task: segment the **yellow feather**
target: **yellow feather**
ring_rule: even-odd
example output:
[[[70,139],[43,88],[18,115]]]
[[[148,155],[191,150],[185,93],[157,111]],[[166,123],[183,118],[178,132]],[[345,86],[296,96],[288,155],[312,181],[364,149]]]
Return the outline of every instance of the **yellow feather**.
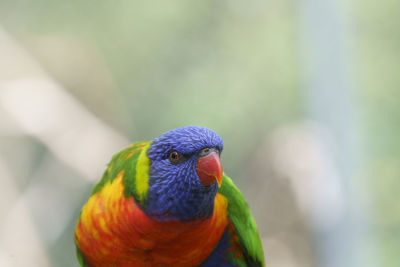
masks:
[[[141,202],[143,201],[147,194],[149,185],[149,171],[150,161],[147,155],[147,151],[150,146],[149,142],[143,149],[140,154],[138,160],[136,170],[136,188],[138,196],[138,200]]]

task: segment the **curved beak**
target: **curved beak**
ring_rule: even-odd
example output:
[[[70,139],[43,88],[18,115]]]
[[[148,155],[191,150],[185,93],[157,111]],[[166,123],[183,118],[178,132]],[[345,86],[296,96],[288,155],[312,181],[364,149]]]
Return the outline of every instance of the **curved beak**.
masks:
[[[211,150],[211,152],[206,155],[202,156],[199,156],[196,166],[196,171],[199,177],[201,182],[204,186],[208,186],[214,183],[215,182],[217,182],[219,187],[220,187],[222,183],[223,173],[221,162],[218,154],[215,150]]]

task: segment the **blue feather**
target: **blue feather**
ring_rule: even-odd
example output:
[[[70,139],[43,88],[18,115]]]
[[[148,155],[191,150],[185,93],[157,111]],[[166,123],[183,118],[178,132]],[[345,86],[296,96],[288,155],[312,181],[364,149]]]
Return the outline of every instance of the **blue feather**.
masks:
[[[207,186],[202,185],[195,170],[198,154],[203,148],[216,148],[221,152],[223,148],[223,141],[216,133],[206,128],[197,126],[189,126],[172,130],[153,140],[152,144],[148,151],[148,156],[151,161],[149,184],[149,194],[148,203],[145,207],[147,213],[162,221],[178,220],[182,221],[195,220],[207,218],[213,214],[214,199],[218,189],[217,183]],[[177,164],[171,163],[167,156],[173,150],[179,152],[185,160]]]

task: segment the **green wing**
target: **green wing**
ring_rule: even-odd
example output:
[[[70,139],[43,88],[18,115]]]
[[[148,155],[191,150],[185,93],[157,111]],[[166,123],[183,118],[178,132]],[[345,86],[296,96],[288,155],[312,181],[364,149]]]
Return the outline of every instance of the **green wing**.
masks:
[[[227,198],[228,204],[228,216],[231,223],[233,224],[235,232],[239,238],[239,245],[243,252],[247,266],[263,266],[265,265],[262,245],[255,221],[254,221],[247,203],[242,194],[229,177],[224,174],[223,182],[218,192]]]

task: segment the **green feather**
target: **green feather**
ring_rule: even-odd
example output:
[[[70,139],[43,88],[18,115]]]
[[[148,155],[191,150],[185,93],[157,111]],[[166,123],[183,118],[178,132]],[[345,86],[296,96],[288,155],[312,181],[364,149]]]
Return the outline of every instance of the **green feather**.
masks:
[[[264,257],[262,245],[255,221],[254,221],[247,203],[242,194],[229,177],[224,174],[222,184],[218,192],[227,198],[228,204],[228,217],[234,227],[235,231],[239,238],[239,244],[245,256],[248,266],[265,266]]]
[[[77,246],[76,248],[76,252],[78,260],[79,264],[80,262],[81,267],[89,267],[89,266],[86,262],[81,252]]]
[[[141,142],[139,143],[135,143],[131,145],[127,148],[115,154],[109,164],[107,169],[104,173],[102,178],[98,184],[93,188],[92,195],[102,190],[102,189],[107,182],[112,181],[116,178],[118,174],[122,171],[124,172],[123,183],[125,189],[124,192],[125,197],[134,197],[139,203],[144,204],[143,202],[138,200],[144,200],[145,198],[137,192],[136,179],[136,171],[139,157],[141,153],[145,147],[144,145],[150,142]]]

